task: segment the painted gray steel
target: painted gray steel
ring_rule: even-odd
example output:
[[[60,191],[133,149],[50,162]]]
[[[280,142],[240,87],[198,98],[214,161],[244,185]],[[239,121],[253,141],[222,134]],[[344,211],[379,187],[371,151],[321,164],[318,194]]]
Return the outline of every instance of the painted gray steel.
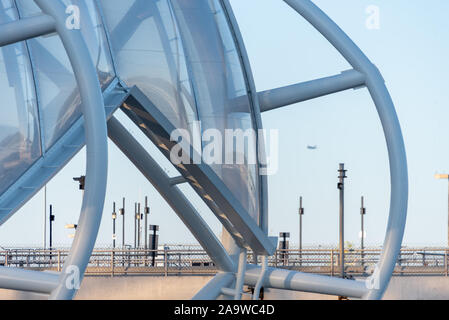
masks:
[[[186,0],[159,0],[157,4],[147,0],[100,0],[89,2],[73,0],[87,19],[82,19],[81,30],[67,28],[65,3],[61,0],[5,1],[0,9],[0,46],[11,45],[23,54],[15,56],[3,46],[7,70],[6,79],[15,83],[15,97],[18,121],[13,124],[0,122],[0,164],[9,164],[0,168],[0,224],[4,222],[35,194],[86,144],[87,148],[86,185],[78,228],[72,248],[60,275],[45,274],[0,268],[0,287],[46,293],[53,299],[71,299],[76,292],[76,287],[68,285],[75,270],[82,278],[95,242],[103,210],[107,172],[107,120],[120,105],[125,111],[132,107],[131,101],[149,100],[140,111],[154,119],[154,125],[167,129],[184,128],[193,136],[199,136],[208,128],[220,129],[262,128],[261,112],[267,111],[344,90],[366,86],[377,108],[386,138],[390,164],[391,186],[390,213],[386,236],[380,261],[370,282],[353,281],[267,268],[267,256],[274,251],[273,239],[268,237],[267,177],[259,175],[265,158],[263,140],[251,140],[259,156],[257,164],[238,166],[193,166],[188,168],[211,198],[203,197],[232,236],[223,246],[176,185],[185,182],[192,183],[188,172],[180,171],[184,178],[169,178],[156,162],[137,142],[116,118],[112,117],[108,124],[110,137],[166,199],[222,271],[195,298],[217,298],[223,294],[241,298],[243,284],[256,285],[255,299],[261,286],[376,299],[383,295],[395,265],[402,240],[405,225],[408,192],[407,165],[403,138],[393,103],[379,71],[339,27],[309,0],[283,0],[310,23],[347,59],[354,69],[335,76],[257,93],[242,37],[228,0],[208,0],[193,2]],[[247,265],[245,248],[251,248],[262,257],[263,267]],[[197,120],[203,121],[200,129],[192,124]],[[241,255],[237,271],[236,255],[239,250]],[[128,113],[129,117],[138,124],[140,120]],[[11,162],[18,154],[19,161]],[[34,85],[34,90],[24,90]]]

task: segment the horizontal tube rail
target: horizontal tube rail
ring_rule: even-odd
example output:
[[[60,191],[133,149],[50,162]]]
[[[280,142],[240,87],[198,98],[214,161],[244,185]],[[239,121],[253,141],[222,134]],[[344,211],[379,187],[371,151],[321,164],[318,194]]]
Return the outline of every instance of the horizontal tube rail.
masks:
[[[265,283],[269,288],[275,288],[308,292],[362,298],[368,289],[364,281],[350,280],[319,275],[272,268],[269,268],[267,272]],[[251,265],[249,265],[245,278],[245,283],[249,285],[256,285],[262,271],[262,267]]]
[[[349,70],[341,73],[341,74],[333,76],[310,81],[266,91],[258,93],[261,112],[265,112],[293,104],[309,100],[338,92],[363,86],[365,83],[365,75],[355,70]]]
[[[33,17],[29,18],[25,18],[12,22],[0,25],[0,47],[26,40],[36,37],[47,35],[56,32],[56,23],[54,19],[50,16],[46,15],[40,15]]]
[[[0,267],[0,287],[3,289],[7,289],[24,291],[49,294],[55,289],[58,284],[59,275],[55,273],[37,271],[25,270],[14,268]]]

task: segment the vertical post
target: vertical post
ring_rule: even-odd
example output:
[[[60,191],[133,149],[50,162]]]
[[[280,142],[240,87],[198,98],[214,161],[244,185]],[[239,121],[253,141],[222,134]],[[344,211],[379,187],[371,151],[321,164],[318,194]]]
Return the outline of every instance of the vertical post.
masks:
[[[444,256],[444,261],[445,275],[447,278],[448,274],[448,251],[446,248]]]
[[[164,245],[164,263],[165,277],[169,276],[168,275],[168,260],[167,249]]]
[[[125,198],[123,198],[122,209],[120,209],[120,214],[122,217],[122,249],[125,248]]]
[[[157,225],[150,225],[149,227],[152,232],[151,237],[150,243],[150,247],[152,259],[151,266],[155,267],[155,261],[157,253],[158,247],[158,238],[157,231],[159,231],[159,226]]]
[[[280,232],[279,236],[282,240],[279,245],[281,252],[281,258],[283,261],[283,265],[286,266],[288,265],[288,257],[289,241],[287,240],[290,236],[290,233],[288,232]]]
[[[113,244],[113,249],[115,249],[116,245],[116,220],[117,216],[116,211],[116,204],[117,203],[113,202],[113,210],[112,214],[113,226],[112,234]]]
[[[137,203],[135,203],[135,207],[134,224],[134,248],[138,247],[137,246]]]
[[[444,263],[445,275],[447,278],[448,274],[448,251],[446,248],[444,255]]]
[[[299,216],[299,265],[302,266],[302,217],[304,214],[304,210],[302,200],[302,196],[300,197]]]
[[[55,219],[55,215],[53,215],[53,208],[51,204],[50,206],[49,223],[49,241],[50,256],[51,258],[51,253],[53,241],[52,235],[53,237],[53,230],[52,226]]]
[[[61,254],[60,250],[58,250],[57,255],[57,271],[60,272],[61,270]]]
[[[47,220],[46,216],[47,200],[47,187],[45,184],[44,189],[44,203],[43,220],[43,248],[45,251],[46,247],[46,226]]]
[[[144,233],[145,239],[145,250],[149,249],[148,248],[148,216],[150,212],[148,205],[148,198],[146,195],[145,200],[145,206],[144,210],[145,218],[145,229]]]
[[[331,249],[331,253],[330,257],[331,263],[331,275],[333,278],[334,274],[334,251],[335,250]]]
[[[339,171],[339,181],[337,187],[339,190],[340,207],[339,210],[339,258],[340,274],[341,278],[345,278],[344,261],[344,179],[347,178],[346,174],[347,170],[344,169],[344,164],[340,162],[338,173]]]
[[[366,209],[364,205],[364,198],[362,195],[361,200],[361,207],[360,211],[361,215],[361,265],[364,266],[364,239],[365,235],[364,226],[364,217],[366,213]]]
[[[449,184],[448,186],[448,248],[449,246]],[[449,183],[449,175],[448,177],[448,185]]]
[[[138,223],[138,248],[142,247],[141,246],[141,205],[142,204],[138,203],[138,211],[137,215]]]
[[[114,253],[115,253],[113,249],[111,252],[111,277],[114,277],[114,271],[115,263],[114,259],[115,261]]]

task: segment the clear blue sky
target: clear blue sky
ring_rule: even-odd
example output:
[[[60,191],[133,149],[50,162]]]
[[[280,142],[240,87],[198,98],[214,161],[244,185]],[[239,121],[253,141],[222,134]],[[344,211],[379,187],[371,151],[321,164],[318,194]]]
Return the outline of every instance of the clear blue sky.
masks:
[[[449,171],[449,93],[447,76],[449,72],[449,18],[449,2],[445,0],[416,1],[400,0],[314,0],[317,4],[339,24],[381,70],[395,103],[405,138],[408,159],[410,188],[409,209],[404,245],[445,245],[447,241],[447,182],[434,180],[433,174]],[[270,234],[275,235],[282,231],[290,231],[294,245],[298,238],[298,199],[301,194],[305,198],[304,243],[311,245],[338,244],[338,192],[336,187],[338,163],[344,162],[349,170],[346,188],[346,240],[359,244],[360,218],[360,196],[365,195],[367,209],[366,224],[368,244],[377,245],[382,243],[386,226],[389,200],[389,176],[386,150],[382,130],[373,104],[365,89],[349,91],[263,114],[264,127],[280,130],[280,161],[279,172],[269,178],[269,194]],[[231,0],[246,44],[258,90],[265,90],[338,73],[350,67],[339,55],[312,27],[280,0]],[[111,142],[108,190],[103,220],[97,245],[111,244],[111,210],[113,201],[121,202],[121,197],[126,195],[128,208],[133,211],[133,204],[148,195],[151,203],[151,223],[161,225],[160,243],[195,244],[194,239],[169,207],[154,189]],[[84,172],[84,154],[82,151],[48,186],[47,202],[53,204],[56,212],[54,243],[65,245],[71,244],[63,225],[76,222],[81,204],[81,195],[71,178]],[[43,193],[41,192],[0,229],[0,246],[8,246],[42,244]],[[212,214],[192,191],[187,190],[194,203],[216,232],[220,235],[221,228]],[[380,30],[369,30],[364,26],[368,16],[365,10],[370,5],[377,5],[380,10]],[[133,223],[132,214],[127,215],[127,244],[132,242]],[[319,145],[316,151],[306,150],[308,144]],[[139,131],[134,129],[134,133],[140,137]]]

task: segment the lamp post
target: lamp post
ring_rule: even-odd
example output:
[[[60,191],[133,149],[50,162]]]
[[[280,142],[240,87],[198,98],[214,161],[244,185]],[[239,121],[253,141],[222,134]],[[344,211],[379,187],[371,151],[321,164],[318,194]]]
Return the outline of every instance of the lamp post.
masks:
[[[138,211],[137,215],[138,225],[138,242],[137,240],[138,248],[142,247],[141,246],[141,221],[142,217],[141,212],[141,205],[142,204],[138,203]]]
[[[125,246],[125,198],[123,198],[123,202],[122,207],[123,208],[119,209],[119,212],[122,217],[122,248],[126,247]]]
[[[144,210],[145,218],[145,230],[144,235],[145,233],[145,250],[149,249],[148,248],[148,216],[150,212],[150,209],[148,205],[148,198],[146,195],[145,200],[145,206]]]
[[[437,179],[443,179],[448,180],[449,183],[449,174],[436,174],[435,177]],[[448,190],[448,247],[449,245],[449,188]]]
[[[46,226],[47,220],[46,216],[47,208],[47,185],[45,185],[44,188],[44,204],[43,221],[43,248],[45,251],[46,247]]]
[[[137,246],[137,203],[135,203],[135,207],[134,224],[134,248],[138,247]]]
[[[304,210],[302,200],[302,196],[300,197],[299,216],[299,261],[300,267],[302,264],[302,218],[304,214]]]
[[[113,226],[112,234],[113,244],[113,249],[115,249],[116,245],[116,221],[117,217],[116,208],[116,204],[117,203],[113,202],[113,210],[112,214]]]
[[[339,190],[340,207],[339,210],[339,249],[340,255],[339,253],[340,274],[341,278],[345,278],[344,261],[344,179],[347,178],[346,174],[347,170],[344,169],[344,164],[340,162],[338,173],[339,171],[339,182],[337,186]]]
[[[362,195],[361,200],[361,207],[360,211],[361,215],[361,261],[362,267],[364,264],[364,240],[365,236],[364,225],[364,217],[366,213],[366,209],[364,206],[364,198]]]
[[[54,206],[50,205],[49,220],[49,246],[50,252],[52,251],[53,237],[53,223],[55,220],[55,215],[53,215],[53,207]],[[51,252],[50,255],[51,257]]]

